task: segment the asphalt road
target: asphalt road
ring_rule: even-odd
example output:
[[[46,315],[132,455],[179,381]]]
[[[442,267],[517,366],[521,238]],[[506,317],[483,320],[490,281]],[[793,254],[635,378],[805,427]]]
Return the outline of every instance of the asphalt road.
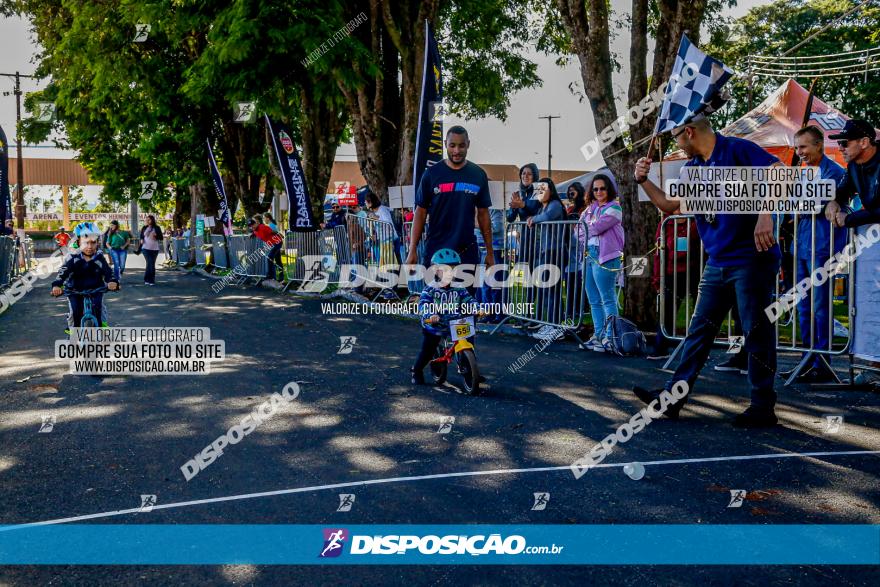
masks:
[[[581,351],[569,340],[554,343],[514,374],[506,368],[536,342],[516,335],[478,336],[478,358],[489,385],[481,397],[464,396],[453,387],[411,387],[408,372],[421,338],[414,322],[382,316],[324,316],[319,301],[251,287],[229,286],[216,295],[207,278],[181,272],[160,272],[156,288],[143,287],[134,257],[120,293],[107,297],[113,326],[208,326],[213,338],[225,341],[226,358],[207,375],[98,378],[66,374],[67,364],[53,359],[54,340],[62,338],[66,304],[48,297],[48,280],[0,316],[0,524],[19,524],[136,508],[142,494],[155,494],[161,504],[367,480],[465,472],[568,466],[641,408],[629,389],[634,383],[659,387],[666,378],[658,363]],[[880,457],[861,455],[708,462],[699,459],[739,455],[880,450],[878,395],[780,387],[778,413],[782,425],[772,430],[744,431],[732,428],[728,421],[748,404],[746,378],[706,370],[679,422],[657,420],[606,459],[611,464],[689,459],[693,462],[649,466],[645,478],[634,482],[617,467],[594,469],[577,481],[568,469],[440,478],[352,487],[357,500],[350,512],[337,512],[340,489],[317,489],[279,495],[190,505],[93,520],[102,523],[227,524],[762,524],[880,524]],[[748,567],[298,567],[232,565],[177,567],[0,567],[2,584],[289,584],[343,582],[358,584],[644,584],[647,580],[673,585],[878,584],[877,568],[808,566]],[[291,380],[301,382],[301,396],[187,482],[179,467]],[[842,414],[845,423],[836,434],[824,433],[825,414]],[[728,508],[730,488],[749,491],[742,508]],[[549,492],[551,501],[544,511],[532,511],[534,492]],[[357,338],[351,354],[338,354],[341,336]],[[56,416],[52,433],[38,433],[45,416]],[[451,432],[437,433],[444,417],[455,416]],[[710,362],[725,359],[719,350]]]

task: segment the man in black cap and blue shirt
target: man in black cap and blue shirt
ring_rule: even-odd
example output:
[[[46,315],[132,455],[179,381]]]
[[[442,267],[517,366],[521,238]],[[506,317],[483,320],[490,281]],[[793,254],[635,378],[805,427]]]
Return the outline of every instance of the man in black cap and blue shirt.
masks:
[[[744,348],[748,353],[748,377],[751,387],[751,405],[734,419],[734,426],[745,428],[769,427],[776,425],[774,380],[776,373],[776,346],[774,332],[764,310],[771,302],[782,255],[774,237],[774,219],[769,213],[755,214],[698,214],[695,219],[708,259],[699,286],[699,295],[683,346],[680,363],[665,387],[669,392],[678,381],[686,381],[690,393],[709,355],[721,325],[734,305],[738,308],[745,336]],[[686,167],[767,167],[780,165],[780,161],[752,141],[717,134],[703,115],[698,116],[670,132],[676,143],[690,158]],[[678,212],[680,202],[668,198],[663,189],[648,179],[651,159],[641,158],[636,163],[634,177],[654,204],[664,213],[670,214]],[[650,390],[635,386],[633,391],[641,401],[649,405],[660,398],[661,390]],[[687,395],[667,406],[664,416],[676,420],[687,399]]]
[[[846,175],[837,189],[835,199],[827,204],[825,211],[826,218],[837,226],[850,228],[880,222],[880,151],[877,147],[876,130],[866,120],[852,119],[847,121],[841,133],[828,136],[837,141],[847,165]],[[863,208],[854,212],[848,206],[856,193],[860,198]]]

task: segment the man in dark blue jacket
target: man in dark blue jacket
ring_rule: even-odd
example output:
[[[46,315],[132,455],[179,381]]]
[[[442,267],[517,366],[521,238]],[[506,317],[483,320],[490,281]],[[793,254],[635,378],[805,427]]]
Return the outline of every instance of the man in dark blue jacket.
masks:
[[[835,227],[822,215],[801,214],[798,218],[796,230],[796,269],[794,281],[799,282],[809,276],[835,254],[843,250],[847,240],[847,229]],[[797,305],[797,310],[801,339],[804,344],[816,349],[831,351],[832,314],[830,310],[831,296],[831,279],[821,286],[812,288]],[[834,180],[836,185],[840,185],[845,175],[844,169],[824,154],[824,134],[817,126],[806,126],[795,133],[795,146],[798,157],[808,166],[819,168],[821,180]],[[804,383],[821,383],[835,380],[834,375],[818,354],[813,354],[808,370],[799,375],[795,382]],[[786,379],[793,374],[792,370],[779,374]]]
[[[843,132],[829,137],[836,140],[848,165],[845,178],[838,187],[835,199],[826,206],[826,218],[840,227],[852,228],[867,224],[880,223],[880,151],[877,147],[876,130],[865,120],[853,119],[846,122]],[[859,195],[863,208],[854,212],[846,208],[855,194]]]

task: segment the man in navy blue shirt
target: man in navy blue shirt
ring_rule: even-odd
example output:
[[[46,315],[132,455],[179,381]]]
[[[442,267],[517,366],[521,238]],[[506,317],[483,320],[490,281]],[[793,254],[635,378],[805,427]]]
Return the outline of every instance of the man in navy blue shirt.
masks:
[[[429,260],[436,251],[445,248],[453,249],[460,255],[462,264],[475,266],[480,263],[478,246],[474,232],[474,217],[476,212],[478,225],[486,243],[486,253],[484,261],[487,268],[494,265],[495,259],[492,244],[492,233],[489,209],[491,201],[486,173],[482,168],[466,159],[470,142],[467,131],[462,126],[453,126],[448,131],[446,137],[447,158],[426,169],[416,190],[414,215],[409,253],[406,262],[407,266],[418,264],[417,248],[425,226],[426,220],[430,215],[430,224],[426,240],[424,259]]]
[[[751,387],[751,406],[735,418],[734,426],[746,428],[770,427],[776,424],[774,379],[776,371],[776,349],[774,332],[764,310],[771,303],[781,255],[774,237],[773,215],[723,214],[712,216],[701,214],[696,217],[697,228],[709,258],[699,285],[699,296],[683,347],[680,363],[665,388],[670,391],[674,383],[685,380],[691,392],[698,375],[708,358],[715,338],[729,311],[736,303],[745,336],[744,348],[748,353],[748,376]],[[706,118],[699,115],[687,123],[671,131],[677,144],[690,158],[686,166],[744,166],[767,167],[780,162],[752,141],[724,136],[714,132]],[[635,178],[662,213],[673,214],[679,210],[679,202],[668,199],[661,188],[647,178],[652,160],[642,157],[635,165]],[[659,398],[661,393],[636,386],[634,391],[640,400],[648,404]],[[687,396],[667,407],[665,415],[676,420]]]

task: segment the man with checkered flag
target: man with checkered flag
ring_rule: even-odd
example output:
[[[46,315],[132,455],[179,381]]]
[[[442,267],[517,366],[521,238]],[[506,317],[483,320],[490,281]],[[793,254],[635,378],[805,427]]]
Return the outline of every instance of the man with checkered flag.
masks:
[[[763,309],[771,303],[781,257],[774,235],[774,220],[771,214],[700,214],[696,216],[697,228],[709,258],[700,282],[698,299],[683,346],[680,363],[664,388],[669,391],[675,382],[685,380],[692,392],[698,375],[708,358],[716,336],[734,303],[738,309],[745,335],[745,349],[748,354],[748,377],[751,387],[751,405],[734,419],[734,426],[745,428],[769,427],[776,425],[774,380],[776,371],[776,352],[774,331]],[[691,158],[684,167],[740,166],[768,167],[781,164],[779,160],[751,141],[721,135],[713,130],[707,116],[727,100],[721,88],[733,73],[723,65],[700,51],[683,36],[654,134],[670,131],[678,147]],[[655,205],[666,214],[679,213],[679,201],[668,199],[662,188],[647,178],[652,160],[645,156],[636,162],[634,177]],[[636,386],[633,390],[640,400],[648,404],[659,398],[661,390],[650,390]],[[676,420],[686,400],[686,396],[667,408],[665,415]]]

